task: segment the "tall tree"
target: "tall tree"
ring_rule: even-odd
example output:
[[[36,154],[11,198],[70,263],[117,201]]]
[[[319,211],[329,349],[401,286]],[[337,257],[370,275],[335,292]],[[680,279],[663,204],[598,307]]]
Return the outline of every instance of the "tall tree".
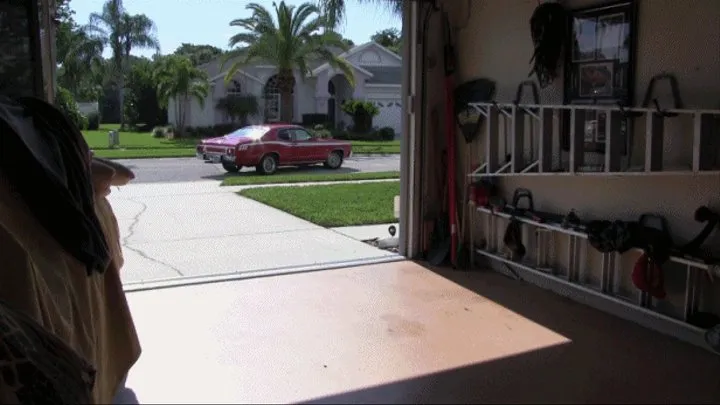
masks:
[[[399,30],[395,28],[388,28],[377,32],[371,36],[371,40],[396,53],[399,53],[402,45],[402,38],[401,34]]]
[[[124,128],[124,121],[122,111],[124,96],[123,92],[124,88],[124,49],[122,41],[123,23],[123,16],[125,12],[123,5],[122,0],[106,0],[100,13],[91,13],[89,17],[89,22],[86,28],[95,39],[102,42],[104,47],[109,46],[112,52],[109,68],[109,72],[115,84],[119,102],[118,111],[121,127]]]
[[[55,19],[57,24],[56,39],[56,62],[58,66],[58,85],[70,91],[76,99],[81,100],[87,95],[85,90],[94,87],[93,80],[93,71],[102,61],[103,44],[94,38],[82,27],[78,26],[74,19],[74,12],[69,6],[70,0],[59,0],[57,4]]]
[[[182,134],[185,126],[186,108],[188,101],[194,99],[203,107],[210,88],[208,78],[205,72],[195,66],[189,58],[179,55],[169,55],[159,59],[154,78],[157,85],[157,93],[160,104],[163,108],[168,108],[170,98],[174,100],[174,112],[176,119],[177,133]]]
[[[138,48],[155,50],[156,52],[160,51],[159,41],[156,34],[156,28],[154,22],[147,16],[143,14],[132,15],[125,13],[122,18],[122,28],[121,41],[123,45],[125,62],[129,61],[131,51]]]
[[[129,68],[126,79],[126,101],[124,109],[130,125],[142,130],[149,129],[158,125],[164,125],[166,122],[167,113],[159,104],[154,74],[155,68],[159,65],[160,60],[154,61],[144,57],[131,56],[129,62]],[[133,103],[127,103],[128,99]],[[134,118],[134,123],[130,118]],[[139,127],[141,123],[144,127]]]
[[[176,50],[174,54],[188,57],[195,66],[207,63],[223,54],[221,49],[211,45],[198,45],[186,43],[182,43]]]
[[[82,28],[78,27],[66,32],[63,40],[62,47],[58,47],[58,62],[60,66],[58,78],[58,84],[69,90],[77,99],[82,91],[92,87],[94,84],[92,80],[93,70],[99,67],[103,62],[102,56],[103,46],[102,42],[92,37]]]
[[[133,48],[149,48],[158,50],[159,46],[155,33],[154,23],[146,15],[129,15],[124,9],[122,0],[107,0],[104,4],[101,12],[91,14],[87,28],[94,38],[102,42],[104,46],[109,46],[112,52],[111,61],[111,74],[117,87],[121,128],[124,128],[124,118],[122,111],[124,105],[125,75],[127,71],[127,60]]]
[[[57,0],[56,4],[55,21],[57,27],[55,33],[56,45],[56,55],[58,64],[62,64],[62,59],[67,53],[68,46],[72,32],[78,27],[74,19],[74,11],[69,6],[70,0]]]
[[[229,53],[227,58],[237,58],[227,72],[225,79],[228,83],[241,67],[254,62],[262,61],[277,66],[277,85],[281,100],[281,121],[292,122],[293,114],[293,105],[292,96],[295,83],[295,70],[304,79],[310,72],[311,62],[326,62],[343,73],[352,86],[354,82],[353,72],[347,61],[339,58],[332,52],[332,48],[347,50],[348,47],[337,33],[323,29],[328,23],[318,7],[311,3],[304,3],[298,6],[289,6],[285,2],[275,3],[273,12],[256,3],[250,3],[245,7],[252,12],[250,18],[232,20],[230,25],[245,30],[231,37],[229,43],[231,47],[238,47]]]
[[[348,0],[317,0],[316,2],[322,13],[326,19],[326,27],[330,29],[334,29],[341,25],[344,21],[346,16],[346,7],[349,2]],[[362,4],[366,4],[370,6],[383,7],[397,15],[401,15],[402,11],[402,6],[403,0],[352,0]]]

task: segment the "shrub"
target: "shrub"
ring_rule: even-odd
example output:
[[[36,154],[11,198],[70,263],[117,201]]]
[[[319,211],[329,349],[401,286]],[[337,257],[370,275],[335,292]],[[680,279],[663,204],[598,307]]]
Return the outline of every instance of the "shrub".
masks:
[[[396,136],[394,129],[390,127],[383,127],[377,131],[378,136],[380,140],[387,141],[391,141],[395,139],[395,134]]]
[[[373,131],[362,133],[355,132],[351,131],[332,131],[332,137],[336,139],[342,140],[355,141],[381,141],[380,133],[377,131]]]
[[[334,129],[330,131],[330,133],[332,138],[340,140],[348,140],[348,135],[347,131],[335,129]]]
[[[248,117],[259,114],[259,103],[257,99],[254,95],[244,94],[242,95],[229,95],[218,100],[216,104],[216,108],[226,113],[226,115],[234,120],[238,120],[244,126],[248,121]]]
[[[313,127],[317,125],[324,125],[329,121],[328,114],[313,113],[311,114],[302,114],[302,120],[301,125],[308,127]]]
[[[188,137],[197,137],[198,133],[198,129],[197,127],[193,127],[189,126],[184,128],[184,135]]]
[[[55,104],[59,110],[61,110],[66,116],[80,131],[88,128],[88,120],[79,110],[76,102],[72,94],[70,91],[58,85],[55,100]]]
[[[90,130],[98,130],[99,128],[100,122],[100,118],[99,113],[90,113],[87,118],[88,118],[88,124],[87,129]]]
[[[215,130],[213,126],[209,126],[207,127],[203,127],[198,129],[198,135],[203,138],[207,138],[214,137],[215,135]]]
[[[372,127],[372,121],[373,117],[379,114],[379,108],[373,103],[369,101],[353,100],[349,100],[341,104],[342,111],[351,116],[353,120],[353,131],[362,133],[369,132]]]
[[[163,127],[154,127],[152,131],[152,137],[155,138],[161,138],[165,137],[165,128]]]
[[[330,130],[326,129],[323,124],[319,124],[314,126],[314,127],[311,131],[315,136],[322,139],[331,138],[332,134]]]
[[[238,128],[243,125],[237,124],[218,124],[211,127],[208,136],[217,137],[224,136]]]
[[[166,126],[164,129],[164,133],[165,137],[170,139],[175,137],[175,130],[173,126]]]

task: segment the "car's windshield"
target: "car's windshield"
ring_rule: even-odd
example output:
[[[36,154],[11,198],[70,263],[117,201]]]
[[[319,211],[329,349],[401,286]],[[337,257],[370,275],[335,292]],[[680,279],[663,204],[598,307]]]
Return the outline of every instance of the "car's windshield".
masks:
[[[230,133],[225,137],[234,138],[247,138],[258,139],[262,137],[267,132],[269,128],[264,126],[247,126],[249,127],[244,127]]]

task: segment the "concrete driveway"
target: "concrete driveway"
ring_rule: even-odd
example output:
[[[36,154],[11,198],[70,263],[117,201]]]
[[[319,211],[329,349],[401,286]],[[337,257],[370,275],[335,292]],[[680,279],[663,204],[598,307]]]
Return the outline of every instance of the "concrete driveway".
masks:
[[[377,249],[338,232],[324,228],[236,194],[238,187],[219,187],[217,180],[174,183],[139,183],[113,189],[109,198],[118,218],[124,251],[123,283],[130,284],[174,278],[228,274],[270,269],[287,268],[391,256],[395,254]]]

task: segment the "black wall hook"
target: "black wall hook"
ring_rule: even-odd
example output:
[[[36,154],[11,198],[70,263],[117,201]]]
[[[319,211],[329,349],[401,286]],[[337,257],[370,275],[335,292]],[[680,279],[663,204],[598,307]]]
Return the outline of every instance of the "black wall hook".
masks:
[[[656,98],[653,98],[655,87],[659,81],[665,80],[669,82],[671,92],[673,100],[673,109],[680,109],[684,108],[679,89],[677,78],[673,74],[663,73],[664,74],[659,74],[652,77],[648,85],[642,105],[643,108],[648,108],[651,101],[653,101],[657,110],[656,114],[658,114],[664,117],[674,117],[679,114],[665,112],[660,108]]]

